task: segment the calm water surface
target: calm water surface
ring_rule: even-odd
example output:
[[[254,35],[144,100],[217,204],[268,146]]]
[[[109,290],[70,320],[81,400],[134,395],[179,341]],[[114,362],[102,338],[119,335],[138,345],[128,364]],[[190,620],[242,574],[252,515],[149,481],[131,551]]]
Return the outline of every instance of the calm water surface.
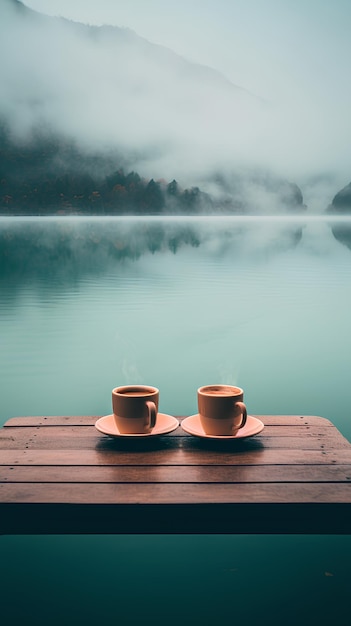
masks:
[[[110,414],[112,386],[128,383],[147,383],[160,387],[160,411],[185,416],[196,412],[196,388],[206,383],[234,383],[243,387],[250,414],[310,414],[328,417],[351,442],[350,400],[351,343],[350,322],[351,290],[351,250],[334,237],[330,223],[324,218],[284,219],[148,219],[1,219],[0,224],[0,374],[1,378],[0,425],[13,415]],[[192,624],[196,618],[201,624],[261,623],[263,612],[271,624],[349,624],[351,580],[351,540],[347,537],[282,537],[248,536],[142,537],[1,537],[3,608],[13,616],[11,623],[30,618],[36,624],[76,623],[79,617],[87,624],[139,624],[152,615],[154,624]],[[134,599],[131,586],[137,584],[139,602]]]

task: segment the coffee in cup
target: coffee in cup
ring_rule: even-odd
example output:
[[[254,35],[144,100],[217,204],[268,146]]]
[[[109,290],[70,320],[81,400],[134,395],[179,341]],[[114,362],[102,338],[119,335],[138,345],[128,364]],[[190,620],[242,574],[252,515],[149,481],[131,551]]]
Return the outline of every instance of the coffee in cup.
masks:
[[[146,434],[151,432],[155,425],[158,410],[159,398],[159,390],[154,387],[142,385],[131,385],[114,388],[112,391],[112,401],[113,413],[116,425],[121,434]]]
[[[238,386],[222,385],[211,385],[200,387],[197,392],[198,398],[198,408],[201,424],[203,429],[206,434],[214,436],[235,436],[239,430],[245,426],[247,418],[247,412],[245,404],[243,402],[243,390]]]

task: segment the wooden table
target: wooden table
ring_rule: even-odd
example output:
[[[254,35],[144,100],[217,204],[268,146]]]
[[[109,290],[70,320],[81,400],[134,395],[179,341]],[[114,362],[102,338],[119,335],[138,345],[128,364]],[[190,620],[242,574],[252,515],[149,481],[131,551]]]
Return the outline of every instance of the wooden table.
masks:
[[[98,533],[256,533],[351,533],[351,445],[329,421],[320,416],[258,416],[265,424],[264,430],[254,437],[235,441],[206,440],[186,434],[180,427],[168,435],[136,439],[112,438],[98,432],[94,425],[99,416],[63,417],[22,417],[10,419],[0,431],[0,530],[1,534]]]

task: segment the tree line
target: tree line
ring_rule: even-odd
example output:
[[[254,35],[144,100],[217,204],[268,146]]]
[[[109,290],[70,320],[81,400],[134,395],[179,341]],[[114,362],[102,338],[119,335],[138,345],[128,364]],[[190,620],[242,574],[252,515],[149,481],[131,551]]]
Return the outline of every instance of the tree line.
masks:
[[[66,214],[121,215],[125,214],[148,215],[176,213],[185,214],[196,214],[204,209],[211,210],[212,204],[210,197],[197,187],[182,189],[175,179],[170,182],[163,180],[145,179],[134,171],[126,172],[123,167],[112,168],[112,158],[108,162],[101,156],[88,157],[77,150],[73,144],[55,139],[37,139],[26,144],[12,142],[2,128],[0,132],[0,213],[5,214],[33,214],[37,215]],[[106,168],[111,171],[106,175],[99,173]]]

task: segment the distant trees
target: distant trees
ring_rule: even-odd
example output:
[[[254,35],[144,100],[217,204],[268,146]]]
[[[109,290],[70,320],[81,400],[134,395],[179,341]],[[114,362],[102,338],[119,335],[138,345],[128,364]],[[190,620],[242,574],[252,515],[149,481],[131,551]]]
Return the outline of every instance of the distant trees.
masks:
[[[147,185],[143,199],[144,208],[146,213],[152,212],[153,213],[160,214],[163,210],[165,206],[165,200],[164,195],[161,190],[160,184],[151,179]]]
[[[140,215],[166,215],[171,214],[190,215],[218,213],[227,214],[239,214],[260,211],[253,205],[261,191],[269,194],[283,209],[295,211],[304,210],[302,194],[297,185],[263,174],[258,174],[242,181],[240,175],[233,173],[229,176],[219,172],[207,181],[214,184],[218,191],[215,199],[196,186],[183,189],[175,178],[171,181],[144,178],[134,171],[125,172],[122,157],[82,153],[73,142],[63,139],[37,137],[32,143],[15,144],[0,119],[0,214],[48,215],[53,214]],[[333,202],[333,208],[346,207],[350,197],[349,191],[338,194]],[[246,191],[257,190],[254,201]]]
[[[114,171],[112,160],[102,156],[82,154],[73,142],[51,137],[37,137],[32,143],[18,144],[12,142],[5,126],[0,124],[0,213],[7,214],[99,214],[116,215],[131,214],[150,215],[199,213],[203,207],[208,205],[208,196],[195,187],[190,189],[182,189],[176,180],[170,181],[142,178],[136,171],[125,172],[123,167],[117,167]]]
[[[198,188],[183,191],[175,180],[168,184],[164,181],[149,180],[142,178],[134,171],[127,173],[121,168],[106,176],[95,176],[90,172],[84,170],[84,158],[80,167],[77,158],[74,163],[70,160],[61,164],[53,150],[43,149],[40,161],[37,145],[34,150],[20,148],[5,142],[0,148],[0,212],[7,214],[53,214],[85,213],[118,215],[127,214],[139,214],[143,215],[196,212],[201,208],[199,200],[201,193]]]
[[[180,194],[180,190],[177,181],[173,179],[173,181],[167,185],[167,194],[171,197],[175,198],[179,198]]]

